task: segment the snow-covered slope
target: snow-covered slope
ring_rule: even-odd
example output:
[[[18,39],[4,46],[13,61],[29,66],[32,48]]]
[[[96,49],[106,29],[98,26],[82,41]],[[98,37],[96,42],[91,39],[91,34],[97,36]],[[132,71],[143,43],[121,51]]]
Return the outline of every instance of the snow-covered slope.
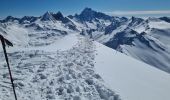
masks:
[[[169,27],[169,23],[167,18],[152,18],[144,19],[132,17],[130,19],[122,17],[123,18],[109,16],[99,12],[94,11],[89,8],[87,8],[79,15],[64,17],[61,12],[55,13],[48,12],[41,16],[40,17],[26,16],[22,18],[15,18],[10,16],[3,20],[0,20],[0,34],[9,40],[14,44],[14,47],[8,48],[7,49],[17,94],[19,100],[57,100],[61,99],[72,100],[118,100],[122,99],[133,100],[169,100],[170,98],[168,94],[170,89],[170,75],[162,71],[170,72],[170,64]],[[0,100],[13,100],[13,95],[5,60],[1,46],[0,48]],[[149,65],[138,61],[139,60],[151,64]],[[132,56],[138,60],[131,58],[125,55]],[[161,70],[159,70],[150,65],[154,65]],[[86,36],[87,38],[80,36],[80,34]],[[103,44],[96,43],[95,40]],[[121,52],[115,52],[115,49]],[[161,23],[161,27],[157,27],[160,25]]]
[[[127,56],[112,49],[102,45],[103,44],[96,43],[97,53],[95,60],[96,60],[95,67],[97,73],[99,73],[107,84],[119,94],[123,100],[169,100],[170,98],[169,91],[170,93],[170,75],[166,73],[139,61]]]
[[[95,11],[87,8],[84,10],[78,15],[73,16],[72,19],[83,26],[82,30],[81,34],[94,39],[95,40],[105,45],[125,54],[139,60],[156,67],[160,69],[169,73],[170,73],[170,47],[169,45],[170,41],[169,37],[170,29],[169,17],[155,18],[149,18],[145,19],[133,17],[129,18],[130,19],[123,17],[112,17]],[[87,15],[88,17],[84,16]]]
[[[100,75],[97,74],[94,70],[95,46],[92,41],[82,37],[77,34],[70,34],[50,45],[46,46],[35,47],[29,48],[21,46],[18,46],[18,48],[8,48],[10,63],[12,69],[12,73],[14,78],[14,82],[16,87],[16,92],[19,100],[56,100],[60,99],[77,100],[104,100],[102,99],[108,100],[110,97],[110,100],[118,100],[119,96],[115,94],[113,90],[109,89],[102,79]],[[0,63],[1,68],[0,75],[0,100],[13,100],[13,95],[8,72],[5,61],[3,56],[3,52],[1,50],[0,55],[1,56]]]
[[[110,47],[115,49],[126,54],[144,62],[154,66],[164,71],[169,72],[170,72],[170,51],[169,44],[170,40],[169,39],[169,35],[170,23],[165,22],[155,18],[154,20],[150,18],[147,21],[143,22],[142,23],[135,27],[128,28],[120,32],[116,33],[116,35],[114,35],[114,37],[107,42],[105,44]],[[159,27],[158,23],[163,25]],[[139,32],[139,28],[141,32],[140,34]],[[145,28],[141,28],[145,26],[146,26]],[[141,29],[145,29],[146,30],[141,30]],[[149,23],[146,23],[147,22]],[[156,23],[158,24],[155,24]]]
[[[18,98],[24,100],[56,100],[60,99],[83,100],[118,100],[122,99],[129,100],[144,100],[162,100],[169,100],[170,98],[168,94],[170,91],[170,78],[169,74],[168,74],[148,65],[133,59],[129,57],[103,45],[81,36],[77,34],[69,34],[53,43],[50,45],[45,46],[43,45],[30,48],[19,46],[16,48],[8,48],[10,63],[14,77],[14,81]],[[5,100],[13,100],[13,96],[9,79],[9,76],[5,61],[1,51],[0,55],[2,59],[0,59],[1,71],[0,80],[0,89],[1,93],[0,95],[0,99]]]

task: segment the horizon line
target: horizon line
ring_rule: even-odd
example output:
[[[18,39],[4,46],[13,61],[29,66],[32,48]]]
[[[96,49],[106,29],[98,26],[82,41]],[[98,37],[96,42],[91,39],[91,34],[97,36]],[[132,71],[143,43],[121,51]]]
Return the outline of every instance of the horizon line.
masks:
[[[126,17],[133,16],[139,16],[140,15],[146,17],[151,17],[149,16],[153,17],[155,15],[156,18],[156,15],[161,15],[159,16],[163,15],[161,16],[168,16],[166,15],[170,16],[170,10],[114,10],[116,11],[111,11],[107,12],[106,10],[106,12],[102,11],[96,11],[99,12],[104,13],[108,15],[115,16],[122,16]],[[0,16],[0,20],[1,20],[9,16],[18,17],[16,18],[21,18],[25,16],[34,16],[39,17],[43,15],[7,15],[6,17],[4,16],[5,17]],[[60,11],[56,11],[59,12],[60,12],[65,16],[69,16],[65,14]],[[49,11],[50,12],[55,13],[54,11]],[[73,16],[75,14],[78,14],[76,12],[74,14],[73,12]],[[44,13],[48,12],[48,11],[48,10],[44,12]],[[68,15],[72,15],[72,14],[70,14]]]

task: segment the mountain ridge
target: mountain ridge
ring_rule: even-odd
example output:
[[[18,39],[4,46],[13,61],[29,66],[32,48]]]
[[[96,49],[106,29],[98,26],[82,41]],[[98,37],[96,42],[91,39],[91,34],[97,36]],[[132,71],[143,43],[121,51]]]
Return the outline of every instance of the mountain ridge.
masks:
[[[50,12],[47,12],[43,15],[39,17],[29,16],[25,16],[21,18],[17,18],[10,16],[9,16],[4,19],[0,21],[2,25],[3,24],[8,23],[8,22],[17,23],[17,22],[25,27],[30,28],[35,28],[38,30],[49,30],[50,32],[51,27],[54,27],[53,31],[54,31],[62,32],[63,35],[67,33],[61,31],[61,29],[63,30],[67,29],[71,31],[79,32],[81,34],[91,38],[109,47],[110,47],[135,58],[151,65],[155,66],[160,69],[170,73],[170,67],[168,61],[170,58],[170,54],[169,41],[167,37],[169,37],[170,28],[169,25],[169,17],[162,17],[158,18],[150,17],[146,19],[145,19],[134,17],[129,18],[123,17],[110,16],[105,14],[101,12],[98,12],[90,8],[85,8],[80,14],[70,15],[65,17],[61,12],[54,13]],[[143,56],[144,55],[141,55],[143,51],[138,48],[146,48],[147,55]],[[114,40],[118,34],[122,34],[122,33],[126,36],[120,37],[122,38],[118,37],[116,41]],[[5,28],[0,28],[0,30],[3,34],[7,33]],[[158,57],[153,55],[152,52],[155,52],[155,54],[166,60],[162,61]],[[62,25],[62,28],[56,29],[55,30],[56,25],[58,26]],[[116,47],[115,46],[115,45],[118,41],[119,39],[122,43],[118,43]],[[135,31],[138,35],[133,35],[133,31]],[[48,22],[49,26],[45,25],[48,24],[45,22]],[[134,30],[130,32],[127,31],[132,30]],[[129,44],[130,40],[132,42]],[[156,61],[158,62],[154,62],[154,60]],[[52,23],[49,22],[50,20]]]

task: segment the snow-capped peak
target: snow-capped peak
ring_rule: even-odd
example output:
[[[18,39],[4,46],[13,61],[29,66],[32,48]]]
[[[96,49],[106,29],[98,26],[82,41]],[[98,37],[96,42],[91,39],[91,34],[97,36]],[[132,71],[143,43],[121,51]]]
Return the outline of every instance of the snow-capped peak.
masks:
[[[55,21],[55,18],[53,17],[51,12],[47,11],[41,18],[41,21]]]
[[[113,17],[107,15],[103,13],[99,12],[96,11],[91,9],[92,8],[86,8],[78,15],[74,15],[82,21],[90,21],[97,18],[98,19],[111,20],[112,20]]]
[[[145,19],[135,17],[131,17],[130,21],[129,26],[136,26],[143,22],[144,20]]]
[[[62,20],[64,17],[60,11],[55,14],[52,14],[55,19],[58,20]]]
[[[154,17],[150,17],[146,20],[149,21],[156,22],[160,22],[161,20],[161,19]]]
[[[2,22],[6,22],[11,21],[19,20],[19,18],[16,18],[12,16],[8,16],[3,20],[2,21]]]
[[[170,17],[160,17],[159,19],[163,20],[169,23],[170,23]]]
[[[83,14],[88,14],[93,12],[97,12],[95,11],[90,8],[86,8],[80,13]]]

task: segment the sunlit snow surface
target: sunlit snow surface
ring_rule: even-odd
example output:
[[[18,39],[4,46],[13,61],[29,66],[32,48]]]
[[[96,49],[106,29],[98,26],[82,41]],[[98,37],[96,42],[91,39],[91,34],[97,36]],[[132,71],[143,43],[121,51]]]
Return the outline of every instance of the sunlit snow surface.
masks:
[[[124,100],[164,100],[169,100],[170,98],[169,94],[170,90],[170,75],[155,68],[126,56],[107,47],[103,45],[75,34],[71,34],[64,37],[59,40],[59,45],[56,41],[56,46],[43,46],[40,50],[40,47],[35,47],[31,49],[23,49],[16,51],[16,48],[12,53],[12,48],[8,48],[9,54],[10,63],[12,70],[17,93],[19,100],[56,100],[61,99],[80,100],[115,100],[112,98],[120,98]],[[0,85],[0,89],[1,93],[0,95],[0,99],[5,100],[13,100],[13,96],[12,89],[10,83],[8,72],[4,58],[0,61],[1,68]],[[56,47],[62,44],[66,46]],[[1,52],[1,57],[3,57],[3,53]]]
[[[170,75],[153,67],[136,60],[118,52],[102,45],[96,42],[97,46],[97,51],[96,62],[95,66],[96,70],[102,77],[107,84],[119,94],[123,100],[169,100],[170,98],[169,91],[170,93]]]
[[[30,17],[37,20],[31,21],[28,16],[22,23],[22,20],[14,20],[10,17],[8,21],[0,23],[0,34],[11,41],[14,45],[14,47],[7,47],[7,51],[16,89],[18,100],[94,100],[170,100],[170,75],[162,71],[170,72],[169,63],[170,65],[170,44],[169,40],[170,34],[170,25],[169,23],[156,18],[149,18],[141,22],[142,19],[133,17],[129,19],[123,18],[113,17],[101,14],[96,16],[94,10],[86,9],[83,19],[86,18],[91,19],[91,21],[78,19],[72,15],[73,18],[64,17],[60,14],[56,19],[48,12],[40,17]],[[1,45],[0,47],[0,100],[13,100],[14,98],[8,72]],[[94,40],[104,44],[114,39],[115,35],[124,31],[125,37],[119,37],[120,40],[134,37],[132,44],[128,44],[131,40],[124,44],[119,44],[119,48],[110,48],[96,42]],[[141,34],[139,33],[144,32],[142,36],[142,41],[134,36]],[[139,60],[132,59],[125,55],[131,56]],[[151,64],[149,65],[143,63],[138,60]],[[121,51],[117,53],[114,49]],[[90,37],[95,40],[87,39]],[[79,35],[81,34],[85,36],[85,37]],[[160,71],[156,68],[162,69]],[[135,31],[128,31],[133,30]]]
[[[109,100],[119,99],[119,96],[111,89],[105,85],[104,81],[99,74],[96,73],[94,69],[95,55],[96,50],[95,45],[92,40],[86,39],[79,35],[75,34],[71,34],[57,40],[56,43],[45,46],[31,48],[23,48],[18,50],[10,48],[8,49],[10,62],[11,67],[17,94],[19,100],[56,100],[60,99],[75,100],[106,100],[111,99]],[[8,72],[4,57],[0,61],[1,68],[0,83],[0,100],[13,100],[13,94],[9,78]],[[1,51],[0,56],[3,57],[3,53]]]

